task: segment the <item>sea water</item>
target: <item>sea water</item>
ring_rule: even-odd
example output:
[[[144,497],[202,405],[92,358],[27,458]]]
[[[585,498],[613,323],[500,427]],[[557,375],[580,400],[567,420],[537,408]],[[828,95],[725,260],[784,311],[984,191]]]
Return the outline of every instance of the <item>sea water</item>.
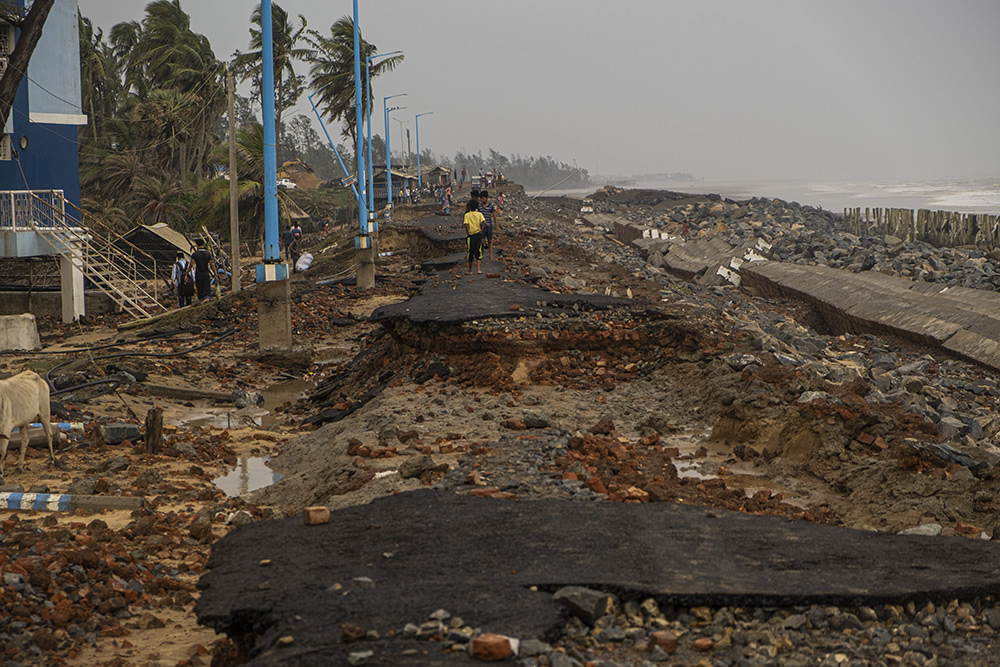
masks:
[[[753,197],[772,197],[841,213],[846,208],[899,208],[941,210],[969,213],[1000,214],[1000,178],[983,179],[891,180],[742,180],[634,181],[626,187],[668,190],[698,194],[715,193],[734,200],[744,200]],[[567,196],[584,197],[604,185],[597,179],[591,188],[545,191],[544,196]]]
[[[805,180],[713,181],[704,180],[652,183],[638,182],[636,186],[696,193],[714,192],[726,197],[739,200],[756,196],[773,197],[840,213],[846,208],[898,208],[942,210],[970,213],[1000,214],[1000,178],[994,179],[882,180],[811,181]]]

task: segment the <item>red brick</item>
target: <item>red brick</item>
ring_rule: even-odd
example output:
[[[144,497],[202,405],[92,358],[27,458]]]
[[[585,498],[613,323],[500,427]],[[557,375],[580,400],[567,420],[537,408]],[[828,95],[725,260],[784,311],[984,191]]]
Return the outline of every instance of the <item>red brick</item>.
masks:
[[[341,638],[344,643],[349,643],[363,639],[366,635],[365,631],[359,624],[351,622],[341,624]]]
[[[508,637],[491,633],[486,633],[475,638],[472,643],[472,655],[478,659],[485,661],[498,661],[503,660],[513,655]]]
[[[977,526],[960,522],[956,524],[955,530],[957,534],[969,537],[973,537],[977,538],[981,536],[983,529]]]
[[[875,437],[865,432],[861,432],[857,437],[858,441],[867,446],[875,443]]]
[[[692,649],[702,652],[709,651],[713,648],[714,644],[713,640],[711,638],[704,637],[696,639],[692,642]]]
[[[651,633],[647,646],[647,651],[651,652],[658,645],[665,653],[670,654],[674,653],[677,647],[678,640],[675,634],[671,632],[662,630]]]

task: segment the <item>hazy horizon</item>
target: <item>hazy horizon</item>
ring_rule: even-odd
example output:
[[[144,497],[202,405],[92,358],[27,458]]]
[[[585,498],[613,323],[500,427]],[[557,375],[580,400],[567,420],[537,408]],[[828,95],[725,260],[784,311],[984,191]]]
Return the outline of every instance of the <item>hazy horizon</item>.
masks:
[[[668,3],[634,0],[612,3],[587,0],[568,2],[438,0],[421,4],[397,0],[361,1],[359,22],[366,38],[383,52],[404,50],[406,62],[372,84],[379,107],[383,96],[405,92],[406,111],[395,114],[413,129],[413,113],[433,111],[420,121],[421,147],[450,158],[457,150],[550,156],[600,174],[688,172],[705,179],[885,179],[1000,178],[1000,132],[996,127],[1000,85],[994,71],[1000,55],[995,29],[1000,23],[1000,3],[990,0],[944,3],[920,0],[814,2],[797,0],[706,0]],[[248,47],[250,15],[257,2],[222,0],[198,3],[180,0],[196,32],[206,34],[220,60]],[[279,3],[291,15],[305,14],[310,27],[326,33],[335,20],[352,12],[351,1],[286,0]],[[116,22],[140,19],[147,2],[79,0],[80,11],[107,33]],[[392,142],[398,146],[399,124],[392,122]],[[373,131],[383,134],[379,111]]]

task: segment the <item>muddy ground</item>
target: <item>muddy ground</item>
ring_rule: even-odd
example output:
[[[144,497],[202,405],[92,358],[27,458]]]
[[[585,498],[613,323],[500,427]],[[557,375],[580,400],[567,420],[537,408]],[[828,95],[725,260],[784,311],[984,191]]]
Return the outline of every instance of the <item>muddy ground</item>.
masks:
[[[510,189],[504,230],[495,247],[500,270],[471,279],[459,267],[428,275],[420,264],[458,249],[445,232],[460,219],[410,212],[382,231],[382,247],[400,252],[381,262],[377,288],[363,293],[351,284],[350,230],[310,239],[318,261],[293,281],[294,355],[259,354],[253,289],[183,310],[142,329],[117,329],[125,320],[114,315],[70,325],[40,321],[41,353],[0,355],[0,373],[34,369],[68,391],[54,396],[60,420],[80,423],[57,453],[58,467],[47,467],[42,449],[31,449],[26,472],[16,472],[10,453],[5,483],[26,491],[142,496],[147,507],[136,511],[0,512],[0,569],[5,573],[0,640],[6,659],[25,664],[208,664],[213,653],[231,655],[229,641],[195,622],[196,584],[215,541],[240,523],[293,514],[314,503],[339,508],[426,486],[506,500],[547,498],[634,503],[675,502],[789,516],[828,524],[895,532],[936,523],[943,533],[988,540],[999,523],[994,467],[970,467],[933,456],[925,445],[945,442],[934,426],[897,406],[868,403],[866,384],[849,371],[837,380],[819,379],[760,346],[750,323],[759,314],[820,339],[848,370],[857,351],[885,347],[902,365],[927,357],[926,349],[863,335],[824,336],[817,315],[796,302],[759,300],[735,288],[705,288],[637,269],[632,250],[581,223],[564,201],[529,200]],[[544,299],[509,312],[417,322],[397,305],[422,289],[457,290],[472,280],[618,298],[600,307],[563,307]],[[141,437],[108,445],[102,425],[114,422],[140,424],[153,406],[164,409],[164,450],[146,454]],[[237,408],[226,394],[261,392],[263,403]],[[972,381],[986,376],[981,369],[948,359]],[[121,382],[74,389],[76,385],[116,376]],[[193,397],[192,389],[219,393],[218,400]],[[227,495],[213,480],[227,475],[231,494]]]

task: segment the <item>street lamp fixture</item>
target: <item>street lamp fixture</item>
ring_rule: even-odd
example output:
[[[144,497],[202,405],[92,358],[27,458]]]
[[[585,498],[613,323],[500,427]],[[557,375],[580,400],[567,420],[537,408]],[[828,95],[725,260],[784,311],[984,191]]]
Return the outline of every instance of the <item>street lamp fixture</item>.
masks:
[[[402,54],[402,51],[395,51],[387,53],[373,55],[365,58],[366,78],[366,85],[365,89],[366,101],[367,132],[368,150],[368,210],[372,211],[374,204],[373,169],[372,162],[371,129],[371,124],[370,105],[371,101],[370,86],[370,66],[373,60],[380,59]]]

